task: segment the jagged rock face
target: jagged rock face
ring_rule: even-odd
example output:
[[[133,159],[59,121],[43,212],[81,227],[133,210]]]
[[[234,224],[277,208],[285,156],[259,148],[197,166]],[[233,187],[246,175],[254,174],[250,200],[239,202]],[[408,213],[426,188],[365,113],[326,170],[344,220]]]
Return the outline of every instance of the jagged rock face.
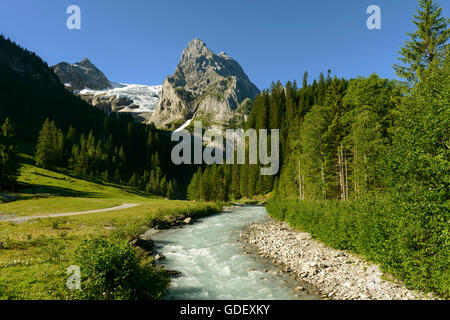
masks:
[[[140,107],[135,104],[133,100],[127,97],[113,96],[109,96],[105,93],[101,93],[96,95],[94,94],[78,94],[81,98],[90,104],[103,111],[107,113],[110,112],[117,112],[122,110],[126,108],[133,109],[137,109]]]
[[[252,84],[240,65],[234,60],[224,53],[216,54],[207,48],[205,44],[199,39],[193,39],[183,51],[180,61],[173,75],[166,78],[162,88],[160,101],[149,122],[153,122],[157,127],[164,128],[175,122],[179,123],[194,118],[208,121],[208,125],[215,124],[221,125],[234,116],[235,111],[246,98],[254,99],[259,93],[258,87]]]
[[[62,62],[52,67],[52,68],[61,81],[66,87],[68,89],[75,92],[88,88],[94,90],[103,90],[111,87],[111,83],[101,71],[86,58],[81,61],[81,62],[73,64]]]

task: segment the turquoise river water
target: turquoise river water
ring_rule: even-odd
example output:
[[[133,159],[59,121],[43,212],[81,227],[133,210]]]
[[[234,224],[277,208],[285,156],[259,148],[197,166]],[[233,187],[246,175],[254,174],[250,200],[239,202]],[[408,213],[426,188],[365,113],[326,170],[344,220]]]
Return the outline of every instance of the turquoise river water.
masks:
[[[262,221],[267,218],[267,213],[264,207],[241,207],[230,211],[204,218],[194,224],[181,228],[162,231],[153,236],[157,252],[167,256],[161,262],[167,269],[181,271],[181,276],[173,278],[170,288],[168,298],[188,300],[214,299],[223,300],[227,299],[240,300],[279,300],[314,299],[314,297],[295,292],[296,281],[284,274],[267,259],[262,258],[253,253],[246,254],[245,244],[237,240],[241,229],[250,223]]]

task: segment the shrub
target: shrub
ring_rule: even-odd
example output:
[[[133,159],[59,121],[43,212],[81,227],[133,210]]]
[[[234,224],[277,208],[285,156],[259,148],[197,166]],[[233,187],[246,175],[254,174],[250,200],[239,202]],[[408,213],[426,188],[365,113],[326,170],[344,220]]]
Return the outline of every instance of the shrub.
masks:
[[[100,300],[109,300],[118,299],[130,300],[159,299],[165,295],[170,279],[167,274],[151,265],[147,259],[126,243],[110,241],[102,239],[97,238],[86,240],[77,248],[75,262],[80,265],[82,277],[82,289],[79,294],[81,299]]]
[[[65,246],[64,242],[56,239],[57,238],[53,238],[47,243],[38,249],[40,250],[39,251],[41,259],[45,262],[51,263],[55,263],[64,259],[65,247]]]

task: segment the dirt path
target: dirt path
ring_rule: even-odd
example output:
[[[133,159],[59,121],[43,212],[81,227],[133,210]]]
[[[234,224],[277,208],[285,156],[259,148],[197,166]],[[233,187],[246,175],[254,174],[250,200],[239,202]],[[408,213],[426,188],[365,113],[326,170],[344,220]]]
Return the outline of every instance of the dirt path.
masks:
[[[19,223],[37,219],[42,218],[52,218],[79,215],[87,214],[104,212],[120,210],[127,209],[138,206],[140,204],[122,204],[122,205],[114,207],[87,211],[76,212],[62,213],[50,214],[35,216],[29,216],[9,218],[3,219],[0,216],[0,222],[14,222]]]

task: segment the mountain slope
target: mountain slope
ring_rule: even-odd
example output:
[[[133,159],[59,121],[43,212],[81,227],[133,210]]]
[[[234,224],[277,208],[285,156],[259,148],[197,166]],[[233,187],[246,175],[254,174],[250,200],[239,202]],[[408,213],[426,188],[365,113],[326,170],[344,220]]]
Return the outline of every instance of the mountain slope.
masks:
[[[221,125],[233,117],[235,111],[246,98],[254,99],[259,93],[258,89],[249,79],[238,62],[234,60],[224,53],[216,54],[207,48],[205,44],[199,39],[193,39],[183,51],[180,61],[173,75],[166,78],[164,82],[160,101],[150,120],[158,127],[173,127],[173,124],[181,124],[193,118],[207,120],[208,124],[216,124]]]

